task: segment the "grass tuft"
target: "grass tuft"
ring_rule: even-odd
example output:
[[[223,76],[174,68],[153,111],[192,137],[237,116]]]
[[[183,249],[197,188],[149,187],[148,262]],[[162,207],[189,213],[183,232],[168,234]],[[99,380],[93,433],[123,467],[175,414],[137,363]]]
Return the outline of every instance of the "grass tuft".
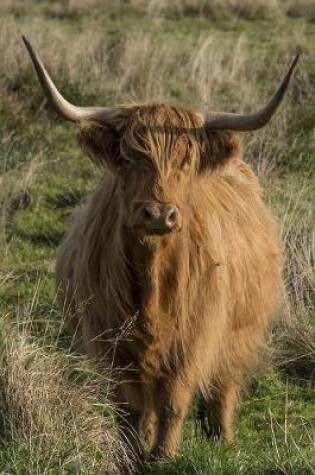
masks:
[[[245,156],[258,173],[264,190],[264,198],[279,219],[285,250],[285,296],[279,321],[273,333],[274,365],[268,365],[257,375],[242,404],[235,443],[230,447],[205,443],[195,434],[192,418],[187,421],[182,449],[177,459],[145,467],[146,474],[271,475],[309,475],[314,473],[315,408],[314,391],[315,292],[314,207],[315,182],[314,87],[315,68],[313,58],[315,7],[314,0],[107,0],[67,0],[43,1],[1,0],[0,5],[0,51],[2,72],[0,81],[0,473],[14,475],[66,475],[114,474],[119,457],[127,457],[118,441],[109,394],[110,373],[97,374],[92,363],[72,352],[71,339],[64,328],[62,315],[55,303],[54,272],[55,254],[71,210],[95,187],[99,174],[75,145],[75,126],[61,122],[45,101],[20,37],[23,33],[32,41],[60,89],[68,99],[79,105],[114,105],[129,101],[165,101],[185,104],[199,110],[255,111],[273,92],[297,50],[302,52],[298,69],[286,100],[269,127],[245,137]]]
[[[0,335],[1,343],[0,366],[0,437],[2,448],[0,459],[1,469],[12,475],[26,473],[65,473],[88,474],[115,473],[117,469],[117,456],[122,454],[114,424],[114,410],[109,401],[109,379],[96,373],[95,369],[84,359],[59,350],[52,340],[49,345],[41,346],[31,335],[26,325],[22,325],[18,330],[6,321],[2,321]]]

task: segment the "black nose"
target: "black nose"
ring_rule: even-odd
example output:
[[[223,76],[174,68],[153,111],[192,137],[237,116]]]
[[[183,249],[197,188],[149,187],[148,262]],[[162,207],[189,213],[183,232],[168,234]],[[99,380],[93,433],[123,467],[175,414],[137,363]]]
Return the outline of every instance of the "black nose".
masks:
[[[178,220],[179,214],[178,209],[175,205],[171,204],[163,204],[155,202],[143,204],[141,215],[141,220],[146,230],[153,233],[161,234],[175,229],[178,224]]]

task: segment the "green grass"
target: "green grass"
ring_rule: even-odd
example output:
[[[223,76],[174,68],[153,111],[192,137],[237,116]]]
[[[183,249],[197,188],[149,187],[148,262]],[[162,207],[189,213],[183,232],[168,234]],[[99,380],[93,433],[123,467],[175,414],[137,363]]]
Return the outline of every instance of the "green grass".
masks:
[[[288,298],[283,312],[309,332],[315,332],[315,291],[313,239],[315,216],[314,66],[313,51],[315,36],[312,6],[299,10],[301,14],[286,10],[275,14],[267,1],[264,10],[220,8],[212,15],[209,9],[198,14],[195,9],[169,8],[154,16],[132,2],[121,8],[109,1],[107,10],[98,1],[89,9],[62,2],[12,2],[6,7],[1,6],[2,38],[0,42],[4,73],[0,79],[0,348],[0,382],[5,393],[23,397],[17,409],[17,422],[0,397],[1,430],[0,473],[13,475],[36,474],[90,474],[111,472],[107,444],[88,445],[91,429],[86,422],[97,406],[97,401],[102,401],[101,419],[108,408],[107,402],[93,390],[104,383],[87,376],[93,371],[80,363],[80,370],[73,370],[71,339],[64,328],[62,315],[55,302],[54,273],[55,255],[71,211],[94,187],[100,174],[78,148],[75,142],[76,126],[62,123],[43,102],[43,96],[19,37],[22,32],[33,38],[63,92],[70,100],[82,104],[115,104],[129,99],[179,102],[196,107],[209,107],[242,110],[257,107],[274,88],[296,49],[302,49],[303,53],[298,73],[284,107],[272,124],[262,132],[245,136],[245,156],[257,169],[263,185],[265,198],[280,220],[286,247],[286,279]],[[192,413],[187,422],[181,452],[175,460],[161,462],[145,469],[145,474],[274,475],[307,475],[315,472],[314,444],[315,412],[314,371],[309,371],[307,376],[291,371],[295,361],[269,369],[255,379],[245,396],[240,412],[235,443],[229,448],[202,440],[195,431]],[[36,374],[47,374],[47,387],[54,387],[56,377],[65,392],[74,382],[63,375],[66,367],[81,375],[75,381],[81,402],[68,417],[69,430],[64,430],[62,398],[54,416],[53,401],[39,383],[52,426],[58,436],[53,447],[49,445],[50,421],[37,427],[24,423],[30,410],[26,404],[26,394],[36,394]],[[20,371],[34,381],[34,385],[8,387],[11,347],[18,344],[26,331],[28,341],[20,347],[31,354],[31,359],[21,360]],[[305,348],[293,340],[292,351],[298,358],[304,354],[310,369],[314,364],[314,353],[308,355]],[[61,369],[55,375],[49,362],[51,357]],[[45,367],[37,368],[38,355],[44,355]],[[276,337],[277,346],[286,349],[286,340]],[[82,439],[76,439],[76,424],[82,429]],[[79,411],[84,405],[86,420],[82,422]]]

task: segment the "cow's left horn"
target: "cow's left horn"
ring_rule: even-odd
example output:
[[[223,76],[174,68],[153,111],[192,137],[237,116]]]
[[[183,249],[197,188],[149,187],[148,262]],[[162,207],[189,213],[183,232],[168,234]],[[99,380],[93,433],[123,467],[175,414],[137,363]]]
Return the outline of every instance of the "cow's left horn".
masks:
[[[21,36],[29,53],[42,87],[49,101],[59,115],[63,117],[64,119],[76,122],[83,120],[92,120],[98,122],[106,122],[106,118],[113,108],[99,107],[79,107],[72,104],[65,99],[60,93],[53,82],[40,58],[33,48],[29,41],[23,36]]]
[[[204,118],[204,127],[214,130],[218,129],[222,129],[236,131],[252,131],[260,128],[267,124],[276,111],[284,96],[290,81],[293,72],[299,59],[299,54],[294,59],[288,71],[274,95],[266,105],[256,113],[248,114],[220,113],[222,112],[206,114]]]

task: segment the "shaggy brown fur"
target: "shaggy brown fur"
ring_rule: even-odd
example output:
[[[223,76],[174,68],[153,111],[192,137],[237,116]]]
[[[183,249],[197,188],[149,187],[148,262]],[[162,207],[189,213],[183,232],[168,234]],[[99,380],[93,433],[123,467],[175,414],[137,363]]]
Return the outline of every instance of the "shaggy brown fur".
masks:
[[[263,203],[258,182],[251,168],[242,161],[240,138],[227,131],[215,132],[203,130],[200,116],[186,109],[164,105],[123,107],[106,127],[94,124],[83,124],[78,138],[80,144],[104,170],[102,181],[85,206],[75,213],[70,230],[60,251],[57,264],[57,278],[60,300],[67,308],[77,338],[90,355],[108,366],[110,361],[120,380],[115,390],[115,399],[124,406],[126,414],[118,420],[124,434],[126,426],[132,429],[127,439],[137,458],[142,456],[142,431],[153,440],[152,456],[174,455],[179,444],[184,418],[195,394],[201,391],[213,426],[208,431],[221,434],[226,442],[232,439],[233,417],[244,375],[252,364],[278,299],[281,286],[281,262],[275,222]],[[180,229],[165,235],[146,235],[135,229],[134,222],[139,202],[176,203],[181,215]]]

